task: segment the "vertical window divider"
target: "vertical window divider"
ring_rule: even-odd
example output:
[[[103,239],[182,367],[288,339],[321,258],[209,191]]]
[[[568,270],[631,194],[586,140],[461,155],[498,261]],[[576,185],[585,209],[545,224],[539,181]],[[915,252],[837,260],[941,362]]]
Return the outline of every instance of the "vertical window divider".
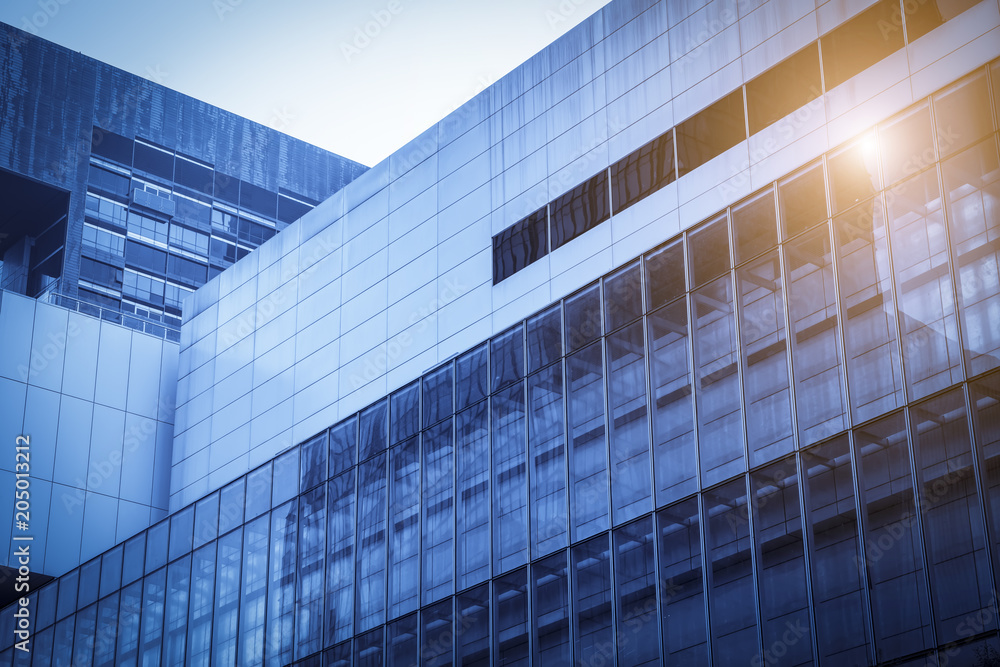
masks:
[[[979,426],[979,414],[973,402],[973,398],[969,381],[962,385],[969,417],[968,426],[970,433],[970,440],[972,451],[972,459],[977,495],[984,523],[985,548],[989,565],[992,572],[992,591],[1000,591],[1000,573],[997,569],[998,563],[993,540],[989,539],[990,529],[992,522],[992,507],[985,492],[985,484],[983,478],[983,468],[986,462],[982,460],[982,450],[979,445],[979,434],[984,432]],[[998,600],[994,596],[993,603],[994,611],[998,605]]]
[[[853,430],[848,428],[849,450],[850,464],[852,469],[853,489],[855,500],[858,547],[857,564],[862,583],[862,593],[865,610],[865,616],[864,620],[868,633],[867,651],[870,663],[874,665],[877,661],[877,655],[871,603],[871,585],[868,567],[867,547],[866,540],[868,519],[866,495],[862,490],[866,488],[863,482],[863,472],[860,465],[860,453],[857,448]]]
[[[816,606],[814,600],[812,570],[812,558],[814,546],[814,542],[809,523],[809,509],[812,505],[806,500],[809,492],[807,479],[808,475],[801,451],[797,447],[793,453],[797,475],[798,495],[800,514],[800,523],[802,534],[805,583],[810,623],[810,636],[812,644],[812,655],[814,660],[819,660],[820,656],[818,640],[818,628],[816,616]],[[855,504],[858,498],[855,494]]]
[[[763,619],[760,580],[761,555],[757,533],[757,502],[752,481],[752,475],[746,471],[742,476],[744,483],[747,502],[746,508],[748,528],[748,538],[750,542],[751,568],[751,578],[754,594],[754,606],[758,655],[763,656],[764,647],[763,628]]]

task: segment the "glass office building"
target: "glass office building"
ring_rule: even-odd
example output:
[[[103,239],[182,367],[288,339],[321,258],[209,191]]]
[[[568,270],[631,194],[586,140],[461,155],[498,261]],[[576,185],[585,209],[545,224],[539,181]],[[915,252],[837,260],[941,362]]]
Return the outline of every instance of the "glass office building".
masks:
[[[343,255],[355,254],[350,218],[366,220],[382,187],[391,220],[392,194],[413,183],[391,173],[375,188],[380,167],[196,294],[181,339],[173,508],[170,517],[30,595],[35,624],[31,657],[13,649],[14,608],[3,611],[1,654],[14,664],[465,665],[991,665],[1000,660],[997,589],[1000,566],[1000,46],[1000,6],[986,1],[969,8],[939,2],[937,19],[899,3],[877,1],[679,123],[654,128],[605,161],[540,199],[533,192],[497,226],[484,225],[473,259],[485,293],[493,296],[490,333],[453,352],[437,319],[436,361],[410,373],[424,358],[416,339],[385,332],[388,357],[380,376],[378,353],[347,357],[341,340],[336,384],[315,381],[335,410],[301,410],[298,390],[272,385],[295,408],[278,431],[294,434],[337,414],[257,465],[267,447],[217,435],[217,424],[239,421],[228,415],[208,414],[213,469],[202,486],[183,463],[197,403],[230,390],[240,372],[217,340],[265,303],[276,310],[249,335],[250,396],[285,370],[339,336],[329,320],[296,321],[287,354],[273,327],[323,291],[311,240],[343,225]],[[918,61],[928,43],[977,24],[983,36],[936,72],[940,86],[905,74],[909,101],[890,85],[879,102],[835,123],[829,101],[899,53]],[[797,113],[793,134],[841,137],[820,151],[800,142],[785,161],[735,184],[718,160]],[[570,279],[557,283],[553,265],[616,223],[645,221],[652,230],[610,263],[585,255]],[[675,27],[678,4],[618,2],[577,32],[575,39],[601,22],[607,53],[617,30],[641,30],[657,16]],[[666,197],[699,177],[723,206],[679,205],[679,224],[668,232]],[[553,275],[539,295],[498,307],[498,294],[529,278],[537,289],[540,266]],[[898,47],[851,55],[891,19],[899,15]],[[268,276],[309,259],[289,293]],[[252,409],[245,428],[275,432],[270,409]],[[441,147],[434,184],[446,190],[446,149]],[[554,60],[571,50],[562,42],[547,50]],[[438,309],[466,300],[439,296]],[[423,295],[403,311],[421,312]]]

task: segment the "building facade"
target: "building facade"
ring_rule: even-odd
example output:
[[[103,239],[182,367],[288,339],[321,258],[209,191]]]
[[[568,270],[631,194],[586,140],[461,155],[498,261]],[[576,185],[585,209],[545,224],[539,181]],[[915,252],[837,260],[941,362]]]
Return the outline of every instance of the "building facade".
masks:
[[[1000,38],[998,2],[710,3],[616,1],[197,291],[187,302],[180,343],[170,517],[32,594],[32,655],[14,649],[15,607],[4,609],[3,648],[11,663],[317,665],[994,664],[999,658],[997,598],[1000,559]]]

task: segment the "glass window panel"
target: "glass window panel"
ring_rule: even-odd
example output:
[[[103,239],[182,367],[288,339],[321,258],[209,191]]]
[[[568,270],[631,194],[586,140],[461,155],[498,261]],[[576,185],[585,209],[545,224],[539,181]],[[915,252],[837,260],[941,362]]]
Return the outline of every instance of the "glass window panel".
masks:
[[[356,589],[356,630],[366,630],[385,622],[386,561],[386,504],[387,500],[386,455],[381,454],[360,464],[358,471],[358,495]]]
[[[239,648],[238,655],[240,667],[249,667],[262,664],[264,657],[263,653],[265,630],[269,541],[269,528],[270,514],[266,514],[245,525],[242,566],[242,588],[234,594],[239,596],[240,603],[239,626]],[[224,547],[220,544],[220,564],[222,560]],[[217,585],[221,588],[223,584],[220,577]]]
[[[496,573],[506,572],[527,562],[528,541],[527,474],[525,408],[525,388],[522,382],[494,394],[492,401],[492,440],[493,498],[494,515],[493,532],[494,569]]]
[[[246,478],[242,477],[222,489],[219,495],[219,535],[224,535],[237,526],[243,523],[243,508],[246,504]]]
[[[73,643],[72,660],[72,665],[92,665],[97,625],[97,605],[93,604],[77,613],[75,624],[75,638]],[[56,666],[61,663],[55,662]]]
[[[897,0],[881,0],[867,9],[823,36],[820,40],[826,89],[830,90],[905,46],[900,22],[900,9]]]
[[[169,520],[165,520],[147,530],[146,537],[146,557],[145,570],[146,574],[165,565],[167,561],[169,544],[168,540],[169,532]]]
[[[982,481],[983,500],[986,505],[995,563],[1000,562],[1000,373],[995,373],[970,384],[970,399],[972,403],[973,431],[977,442],[976,453],[979,459]]]
[[[548,231],[547,206],[543,208],[516,223],[493,238],[493,281],[494,285],[533,263],[548,253]]]
[[[927,647],[931,640],[931,632],[922,553],[919,540],[905,424],[902,413],[896,413],[855,433],[865,532],[864,540],[865,558],[875,634],[876,656],[880,662],[893,659]]]
[[[746,602],[755,599],[753,571],[745,481],[742,477],[705,493],[703,497],[704,507],[708,566],[711,577],[709,586],[711,627],[713,646],[713,661],[717,664],[746,664],[759,654],[755,606]]]
[[[944,162],[943,173],[948,202],[948,216],[959,291],[959,300],[963,321],[963,339],[969,375],[976,375],[1000,365],[1000,233],[1000,164],[998,160],[996,138],[991,138]]]
[[[487,344],[483,345],[459,357],[456,361],[456,411],[462,410],[485,398],[488,394],[487,385]]]
[[[271,514],[271,530],[267,604],[267,636],[265,644],[265,661],[269,664],[286,664],[291,662],[293,645],[295,637],[293,633],[295,606],[295,568],[297,560],[296,537],[298,522],[298,503],[294,500],[273,510]],[[293,469],[297,472],[297,466]]]
[[[993,129],[987,85],[986,73],[980,69],[976,73],[934,96],[934,108],[939,154],[943,157],[950,155],[991,133]]]
[[[528,441],[531,465],[530,503],[531,521],[531,555],[536,557],[567,546],[566,452],[565,448],[563,375],[561,364],[556,364],[528,378]]]
[[[731,148],[747,138],[745,121],[743,92],[741,88],[733,92],[679,124],[675,127],[677,147],[679,177],[683,176]]]
[[[647,310],[653,310],[669,302],[685,293],[685,279],[683,239],[679,239],[665,247],[647,254],[644,260]]]
[[[328,649],[324,653],[324,659],[327,667],[350,667],[353,665],[352,658],[353,656],[351,642],[349,639],[348,641]]]
[[[422,641],[421,664],[431,667],[449,667],[452,663],[452,654],[454,641],[452,600],[449,598],[422,611],[421,615],[422,627]],[[412,655],[411,660],[408,664],[412,664]]]
[[[879,126],[879,140],[882,156],[883,171],[886,185],[890,185],[935,163],[935,155],[929,107],[925,101],[905,111],[899,116]]]
[[[889,253],[881,195],[834,219],[834,225],[839,261],[838,279],[845,322],[845,342],[848,363],[847,367],[852,411],[856,424],[895,409],[902,403],[902,370],[896,333],[895,308],[893,301]]]
[[[454,566],[453,560],[454,546],[454,453],[452,423],[449,419],[425,431],[423,435],[422,458],[423,490],[421,498],[422,526],[422,602],[426,604],[436,601],[453,592]]]
[[[311,489],[327,479],[327,455],[328,449],[327,432],[325,431],[300,446],[300,489],[304,491]]]
[[[751,474],[756,542],[758,546],[758,581],[764,656],[765,661],[789,665],[813,664],[809,599],[807,595],[802,526],[795,459],[790,457]]]
[[[122,585],[126,585],[131,583],[143,575],[144,564],[146,537],[145,533],[141,533],[125,543],[123,558]],[[62,579],[66,578],[65,574]]]
[[[497,663],[503,665],[530,665],[529,642],[529,626],[527,588],[527,569],[523,568],[494,580],[495,636]]]
[[[61,667],[64,665],[69,666],[73,664],[72,646],[73,646],[75,616],[71,616],[60,621],[54,626],[52,654],[52,665]]]
[[[780,181],[778,185],[779,206],[784,238],[789,238],[811,227],[827,218],[826,192],[822,164],[816,163],[796,174]]]
[[[137,660],[138,664],[155,666],[160,664],[160,656],[162,648],[166,579],[166,568],[162,568],[144,578],[140,627],[140,644]]]
[[[100,558],[92,560],[81,566],[80,571],[80,576],[79,591],[77,603],[77,608],[82,608],[98,600],[100,573]]]
[[[457,571],[458,575],[457,588],[462,589],[485,581],[490,576],[490,484],[488,403],[484,401],[456,415],[456,460]]]
[[[347,470],[357,462],[357,441],[358,419],[356,415],[331,428],[330,433],[329,472],[331,477]]]
[[[853,206],[872,197],[880,188],[877,167],[877,158],[873,133],[869,132],[851,144],[832,152],[828,159],[828,165],[830,176],[831,198],[834,214],[844,211]]]
[[[245,509],[245,514],[248,521],[269,510],[272,493],[272,464],[268,463],[251,472],[247,476],[247,481]]]
[[[325,645],[333,644],[350,638],[353,633],[354,583],[355,509],[355,469],[329,480],[328,486],[328,542],[326,590]]]
[[[603,365],[601,345],[595,344],[567,358],[567,373],[568,423],[570,439],[571,541],[575,542],[607,529],[609,525],[608,472]]]
[[[299,448],[294,448],[274,459],[273,468],[273,479],[271,503],[274,507],[285,502],[298,494],[299,470],[299,458],[300,452]]]
[[[929,170],[894,187],[892,197],[886,200],[902,341],[905,375],[911,399],[921,398],[961,380],[960,347],[948,253],[947,239],[936,170]]]
[[[188,605],[191,588],[191,557],[188,555],[172,563],[167,568],[167,587],[165,599],[163,664],[175,665],[184,663],[187,649],[186,640],[188,624]]]
[[[195,509],[195,515],[193,547],[197,548],[216,538],[218,534],[220,494],[217,492],[197,502]]]
[[[388,431],[387,422],[388,402],[386,398],[367,408],[360,413],[359,460],[364,461],[387,448],[387,441]]]
[[[969,618],[976,619],[984,631],[996,629],[996,618],[992,611],[990,570],[985,548],[986,534],[976,488],[969,428],[964,395],[960,388],[911,408],[911,426],[914,436],[914,457],[920,489],[921,510],[932,591],[932,600],[936,618],[938,643],[953,642],[968,634]]]
[[[550,205],[551,247],[552,251],[610,218],[610,202],[607,170],[603,170],[554,200]]]
[[[216,558],[216,543],[213,542],[195,551],[192,558],[190,600],[187,630],[187,662],[193,666],[207,666],[211,657],[213,608],[215,596]],[[238,583],[238,577],[230,583]],[[239,547],[235,552],[239,554]]]
[[[861,665],[869,663],[870,642],[863,582],[858,536],[858,520],[855,499],[849,441],[845,435],[804,451],[802,457],[808,527],[812,536],[813,552],[811,557],[813,596],[819,657],[824,663]]]
[[[744,375],[744,397],[746,404],[746,428],[751,467],[781,457],[793,449],[791,404],[789,385],[787,341],[785,331],[785,306],[780,262],[776,248],[760,259],[738,269],[737,278],[739,288],[741,351]]]
[[[804,235],[786,245],[784,260],[787,277],[790,328],[797,417],[801,445],[806,445],[843,430],[847,425],[841,366],[841,352],[829,228],[823,226]]]
[[[323,620],[326,519],[326,486],[325,483],[299,496],[298,534],[295,615],[295,657],[300,658],[319,651],[323,646]],[[326,443],[324,437],[321,451],[326,452]]]
[[[507,385],[520,379],[524,376],[524,344],[523,325],[519,325],[495,337],[491,342],[492,391],[495,391]]]
[[[389,523],[389,618],[395,618],[418,608],[420,603],[419,556],[420,539],[419,506],[421,496],[420,483],[420,438],[412,438],[390,450]]]
[[[610,419],[610,447],[613,521],[617,525],[651,510],[652,482],[651,478],[649,422],[647,408],[645,349],[642,322],[637,322],[607,337],[608,382]]]
[[[101,560],[101,567],[99,597],[103,597],[121,588],[123,548],[120,544],[104,554]]]
[[[576,659],[578,664],[596,664],[603,660],[609,661],[613,658],[609,653],[613,650],[612,601],[609,538],[607,533],[571,548],[571,563],[573,582],[573,625],[576,648]]]
[[[456,596],[456,613],[455,644],[458,663],[464,667],[487,667],[491,664],[490,659],[490,602],[488,583]]]
[[[674,163],[673,130],[668,131],[611,165],[611,181],[613,208],[616,214],[643,199],[676,179]]]
[[[694,433],[693,390],[689,356],[689,343],[686,299],[682,299],[650,314],[647,319],[651,352],[650,367],[653,402],[652,408],[654,457],[654,475],[656,490],[655,505],[660,506],[693,492],[697,485],[697,463]]]
[[[641,277],[639,262],[638,261],[622,269],[604,280],[604,291],[605,316],[608,331],[613,331],[641,316],[643,311],[642,302]]]
[[[420,429],[420,382],[417,381],[391,395],[390,436],[390,445],[394,445],[418,433]]]
[[[355,642],[354,666],[358,667],[382,667],[384,663],[383,660],[383,639],[384,627],[379,627],[358,637]]]
[[[453,364],[449,362],[444,366],[424,376],[422,385],[423,389],[423,422],[425,426],[434,424],[454,413],[453,397],[454,393],[454,381]]]
[[[54,623],[56,614],[58,586],[56,581],[52,581],[50,584],[41,588],[38,593],[38,600],[35,615],[36,628],[44,628]]]
[[[410,667],[417,662],[417,658],[422,654],[419,639],[418,614],[414,613],[391,623],[386,628],[386,667]]]
[[[692,287],[697,287],[729,270],[731,266],[730,259],[728,222],[725,213],[714,220],[700,227],[688,235],[688,263],[691,273],[691,281]]]
[[[599,285],[593,285],[566,299],[564,303],[566,323],[565,339],[567,353],[577,350],[600,337],[602,330]]]
[[[705,601],[701,560],[700,521],[697,497],[692,497],[657,512],[659,562],[660,610],[663,633],[663,659],[666,664],[698,665],[707,663],[707,641]]]
[[[820,73],[819,51],[815,42],[805,48],[756,77],[746,85],[748,115],[750,134],[753,135],[790,114],[823,94]],[[794,119],[799,121],[799,114]]]
[[[528,361],[528,373],[534,372],[559,359],[562,355],[562,311],[560,305],[557,304],[542,313],[527,320],[526,336]]]
[[[695,335],[694,339],[695,369],[697,382],[698,434],[703,486],[711,485],[746,469],[741,409],[732,279],[728,274],[703,287],[691,295]]]
[[[570,645],[569,626],[569,598],[567,570],[567,551],[562,551],[535,563],[532,567],[532,606],[534,641],[534,659],[537,664],[552,665],[568,665],[572,663],[572,649]]]
[[[119,608],[118,625],[117,650],[116,655],[119,664],[134,664],[138,649],[140,618],[142,607],[142,581],[140,580],[122,589]]]
[[[777,245],[777,229],[775,204],[773,187],[769,186],[731,209],[734,239],[734,250],[737,265]]]
[[[616,618],[617,630],[618,664],[640,666],[660,664],[656,592],[657,580],[654,555],[654,538],[652,516],[647,517],[615,530],[613,537],[615,553]]]
[[[192,544],[194,520],[194,507],[189,507],[171,515],[170,524],[169,553],[169,559],[172,560],[184,554],[190,553],[192,549]]]
[[[115,651],[118,628],[119,600],[119,593],[115,593],[104,598],[98,603],[97,612],[97,622],[99,630],[94,643],[94,667],[112,667],[115,663]],[[40,636],[36,634],[32,649],[35,660],[44,661],[45,659],[39,652]],[[195,665],[200,664],[193,661]]]

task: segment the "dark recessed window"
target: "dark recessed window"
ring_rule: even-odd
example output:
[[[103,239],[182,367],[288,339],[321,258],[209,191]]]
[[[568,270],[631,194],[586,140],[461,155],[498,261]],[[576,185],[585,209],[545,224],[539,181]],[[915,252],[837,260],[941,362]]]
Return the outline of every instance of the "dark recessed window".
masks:
[[[199,287],[205,283],[207,278],[207,266],[175,255],[170,255],[168,259],[167,273],[169,278],[188,285]]]
[[[147,174],[169,181],[173,181],[173,168],[174,158],[172,153],[160,149],[140,142],[135,142],[134,168]]]
[[[179,184],[201,193],[211,195],[213,191],[214,179],[214,171],[209,167],[178,156],[175,161],[175,171],[174,180]]]
[[[651,311],[663,305],[684,294],[685,288],[683,241],[680,239],[665,247],[650,253],[645,257],[647,300],[647,308]]]
[[[729,251],[728,220],[724,213],[719,217],[690,234],[688,238],[688,262],[691,270],[692,288],[695,288],[727,271],[731,268]]]
[[[121,289],[123,273],[121,269],[94,260],[86,257],[81,257],[80,274],[81,278],[95,284],[103,285],[115,289]]]
[[[308,205],[281,195],[278,198],[277,219],[285,223],[290,223],[294,222],[300,218],[312,208]]]
[[[567,242],[593,228],[610,217],[607,170],[602,171],[558,198],[551,205],[551,219],[552,249],[554,250]]]
[[[779,182],[778,188],[780,207],[780,213],[786,239],[819,223],[827,218],[826,192],[823,172],[821,163],[817,163]]]
[[[88,190],[92,192],[98,192],[119,199],[127,197],[129,193],[130,181],[128,177],[121,175],[91,164],[89,168],[88,183]]]
[[[904,41],[899,0],[882,0],[822,37],[821,43],[826,90],[832,89],[903,47]]]
[[[773,187],[769,186],[732,208],[732,219],[735,244],[736,264],[741,263],[777,245],[777,226]]]
[[[493,238],[493,252],[494,264],[493,269],[494,285],[536,261],[547,254],[547,240],[546,207],[539,210],[505,230]]]
[[[743,94],[742,88],[730,94],[681,123],[676,128],[678,167],[679,176],[683,176],[734,146],[747,138],[744,117]]]
[[[638,149],[611,166],[611,175],[613,206],[615,212],[620,211],[643,199],[676,179],[673,144],[673,131],[671,130]]]
[[[240,184],[240,207],[252,211],[270,218],[275,218],[277,213],[277,194],[260,187],[244,181]]]
[[[240,181],[235,177],[216,171],[214,175],[214,194],[215,198],[237,206],[239,200],[239,191]]]
[[[128,166],[132,164],[133,140],[95,126],[92,132],[92,143],[91,150],[93,154],[118,163]]]
[[[758,76],[746,85],[747,106],[751,136],[822,95],[818,47],[814,43]]]
[[[150,271],[162,275],[166,267],[166,253],[161,251],[129,239],[126,242],[126,265]]]

